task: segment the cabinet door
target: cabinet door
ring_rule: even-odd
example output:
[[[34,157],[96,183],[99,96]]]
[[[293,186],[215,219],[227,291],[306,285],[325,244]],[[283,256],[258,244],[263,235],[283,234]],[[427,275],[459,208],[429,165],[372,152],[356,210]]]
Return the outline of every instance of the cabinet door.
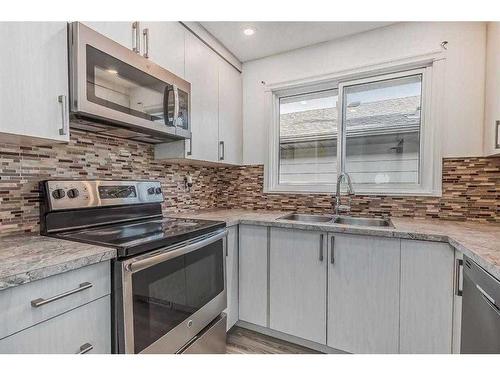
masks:
[[[133,49],[135,41],[134,40],[134,31],[132,27],[133,22],[122,22],[106,21],[104,22],[83,22],[84,24],[107,37],[124,46],[130,49]],[[141,25],[139,22],[139,28]]]
[[[486,64],[485,98],[484,149],[486,155],[500,155],[500,128],[497,132],[497,124],[500,120],[500,31],[500,22],[488,22],[487,29]]]
[[[143,38],[142,43],[142,54],[147,53],[148,58],[152,61],[180,77],[184,78],[185,35],[185,28],[178,22],[140,22],[141,34]],[[147,29],[149,41],[146,44],[143,33]]]
[[[451,353],[452,333],[454,253],[449,244],[423,241],[401,240],[401,288],[400,311],[400,353],[418,353],[431,354],[438,353],[447,354]]]
[[[270,293],[269,303],[270,307],[270,328],[282,332],[322,344],[326,344],[327,257],[326,241],[327,235],[319,232],[277,228],[271,228],[270,241],[270,283],[269,287]]]
[[[400,271],[400,240],[376,237],[336,234],[329,234],[328,305],[328,321],[327,346],[353,353],[397,353],[399,337],[399,293]]]
[[[226,270],[227,292],[227,307],[225,311],[227,315],[227,331],[238,321],[238,277],[238,226],[233,226],[228,228],[228,232],[226,254]]]
[[[197,160],[216,162],[218,161],[218,63],[218,57],[206,46],[203,43],[190,33],[186,33],[185,75],[185,79],[191,83],[191,125],[192,137],[191,144],[188,148],[191,152],[190,158]]]
[[[87,348],[89,354],[111,354],[111,314],[110,297],[106,296],[17,333],[0,340],[0,353],[21,354],[75,354]]]
[[[268,252],[268,228],[264,226],[240,225],[239,232],[239,319],[244,321],[262,326],[267,326],[267,312],[268,284],[267,280],[268,272],[268,264],[267,260]]]
[[[241,74],[234,68],[226,62],[220,59],[219,68],[219,142],[223,142],[219,146],[219,158],[221,162],[232,164],[241,164],[242,160],[242,83]]]
[[[63,22],[0,22],[0,43],[3,52],[0,61],[0,132],[18,136],[25,136],[57,141],[69,141],[69,132],[67,128],[69,119],[68,110],[68,76],[67,23]],[[60,134],[60,130],[64,130],[64,134]]]

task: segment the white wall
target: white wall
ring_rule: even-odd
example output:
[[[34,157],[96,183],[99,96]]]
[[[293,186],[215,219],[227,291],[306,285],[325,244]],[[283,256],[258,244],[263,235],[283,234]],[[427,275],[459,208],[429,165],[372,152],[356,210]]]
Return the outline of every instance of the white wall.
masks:
[[[265,87],[261,81],[271,84],[326,74],[364,65],[385,62],[395,59],[432,52],[439,50],[441,41],[448,40],[445,79],[445,95],[443,103],[442,153],[444,157],[483,155],[483,137],[486,23],[439,23],[401,23],[334,41],[248,62],[243,64],[243,164],[264,164],[268,147],[267,140],[267,129],[270,124],[269,94],[265,94]]]

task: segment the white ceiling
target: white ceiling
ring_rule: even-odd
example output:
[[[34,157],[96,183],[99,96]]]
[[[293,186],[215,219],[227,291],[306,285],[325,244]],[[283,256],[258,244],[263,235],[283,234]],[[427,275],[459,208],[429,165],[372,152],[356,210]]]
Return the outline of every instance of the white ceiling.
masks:
[[[323,42],[393,24],[390,22],[199,22],[206,29],[242,62],[264,57]],[[254,28],[256,32],[251,36],[244,35],[243,30],[248,27]]]

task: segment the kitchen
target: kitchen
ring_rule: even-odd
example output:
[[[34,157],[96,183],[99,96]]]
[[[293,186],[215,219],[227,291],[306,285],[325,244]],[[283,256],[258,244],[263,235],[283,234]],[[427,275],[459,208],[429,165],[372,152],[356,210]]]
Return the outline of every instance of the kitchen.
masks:
[[[190,22],[142,21],[76,21],[0,22],[2,45],[0,101],[0,354],[174,354],[271,353],[434,354],[500,354],[500,22]]]

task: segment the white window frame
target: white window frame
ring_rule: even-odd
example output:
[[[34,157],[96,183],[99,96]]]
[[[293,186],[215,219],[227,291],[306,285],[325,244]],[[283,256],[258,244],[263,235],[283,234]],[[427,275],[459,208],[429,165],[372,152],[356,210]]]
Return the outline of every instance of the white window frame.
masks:
[[[361,71],[347,72],[331,78],[317,77],[311,80],[304,80],[297,84],[286,83],[269,87],[271,98],[271,125],[269,129],[269,151],[265,169],[264,191],[271,193],[335,193],[336,183],[325,184],[311,183],[279,183],[280,138],[279,131],[279,106],[280,98],[295,95],[330,89],[338,89],[338,111],[337,172],[344,169],[345,155],[345,139],[343,118],[343,87],[397,78],[418,74],[422,74],[422,93],[421,102],[422,110],[420,130],[419,175],[419,185],[413,184],[393,186],[389,184],[353,184],[356,194],[370,195],[413,196],[417,195],[430,196],[440,196],[442,173],[439,130],[441,126],[443,113],[441,109],[442,97],[442,86],[444,74],[444,59],[435,58],[420,60],[416,59],[399,65],[395,64],[379,69],[375,66]]]

